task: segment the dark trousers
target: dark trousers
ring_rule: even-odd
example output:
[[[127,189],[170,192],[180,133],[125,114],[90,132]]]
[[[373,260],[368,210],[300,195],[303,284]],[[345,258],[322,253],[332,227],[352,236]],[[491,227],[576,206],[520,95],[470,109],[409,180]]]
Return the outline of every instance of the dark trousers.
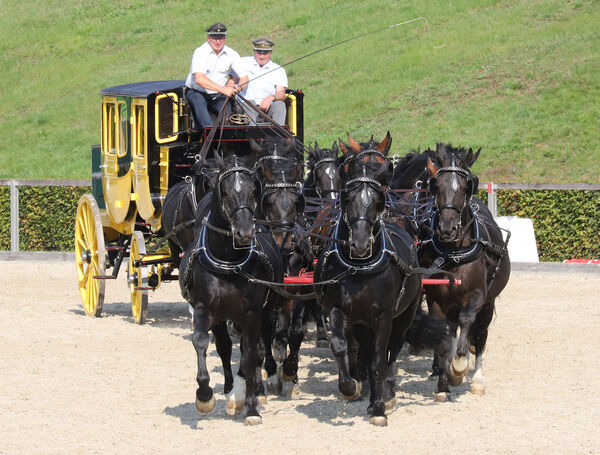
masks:
[[[204,128],[213,126],[213,121],[210,114],[211,112],[218,115],[223,105],[227,100],[227,96],[220,94],[210,94],[192,89],[188,89],[186,92],[186,98],[190,104],[192,111],[196,128]],[[231,110],[230,103],[227,103],[225,115],[228,119]]]

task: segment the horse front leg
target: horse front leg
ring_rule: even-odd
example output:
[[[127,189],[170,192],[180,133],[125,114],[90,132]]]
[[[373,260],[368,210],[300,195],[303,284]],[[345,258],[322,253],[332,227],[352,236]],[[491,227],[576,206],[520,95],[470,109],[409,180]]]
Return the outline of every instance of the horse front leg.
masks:
[[[203,303],[197,303],[194,309],[194,330],[192,336],[192,342],[197,354],[197,374],[196,378],[198,386],[195,403],[198,411],[203,414],[208,414],[214,410],[216,402],[212,388],[209,385],[210,379],[206,363],[206,354],[209,343],[209,315]]]
[[[352,401],[358,398],[361,392],[361,383],[352,378],[349,371],[348,348],[348,344],[345,336],[346,322],[346,318],[343,312],[338,308],[333,308],[330,313],[330,325],[331,329],[330,346],[333,354],[338,364],[339,384],[339,389],[343,397],[348,401]]]
[[[246,378],[246,393],[245,402],[246,412],[245,423],[248,425],[257,425],[262,423],[262,419],[257,409],[258,403],[255,388],[255,384],[257,371],[258,353],[258,342],[261,325],[260,311],[248,311],[245,316],[242,337],[244,348],[240,361],[240,366]]]
[[[450,373],[454,376],[462,381],[468,370],[469,363],[468,358],[469,351],[468,348],[468,341],[470,337],[471,329],[479,312],[484,305],[483,294],[481,291],[474,291],[469,297],[467,304],[460,312],[459,317],[459,321],[460,333],[456,349],[456,355],[454,356],[450,365]]]

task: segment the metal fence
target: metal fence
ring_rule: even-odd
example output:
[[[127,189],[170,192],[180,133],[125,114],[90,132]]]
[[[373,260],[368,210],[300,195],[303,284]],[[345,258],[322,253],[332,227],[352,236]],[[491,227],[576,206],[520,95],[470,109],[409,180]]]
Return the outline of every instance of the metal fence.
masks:
[[[11,252],[19,252],[19,186],[91,186],[91,180],[16,180],[18,179],[4,180],[0,179],[0,186],[10,186],[10,214]],[[600,184],[576,183],[480,183],[479,190],[487,190],[488,196],[488,206],[494,217],[497,216],[497,191],[506,189],[523,190],[593,190],[600,191]]]

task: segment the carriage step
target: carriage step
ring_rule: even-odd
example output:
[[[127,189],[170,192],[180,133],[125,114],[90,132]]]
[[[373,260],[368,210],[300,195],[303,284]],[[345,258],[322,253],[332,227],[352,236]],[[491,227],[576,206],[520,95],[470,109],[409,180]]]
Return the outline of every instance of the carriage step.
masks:
[[[156,288],[150,287],[135,287],[134,290],[139,291],[144,291],[153,290]]]
[[[96,279],[116,279],[116,277],[112,275],[94,275],[93,278]]]
[[[121,246],[110,246],[105,248],[107,249],[105,250],[110,251],[121,251],[125,249],[125,247]]]

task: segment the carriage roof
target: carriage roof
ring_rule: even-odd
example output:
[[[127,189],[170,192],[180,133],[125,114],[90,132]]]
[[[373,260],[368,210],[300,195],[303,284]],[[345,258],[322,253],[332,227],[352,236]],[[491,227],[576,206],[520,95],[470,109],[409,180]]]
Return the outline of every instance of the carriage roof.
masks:
[[[168,81],[154,81],[138,82],[114,86],[103,89],[99,92],[103,95],[141,97],[147,97],[158,92],[170,91],[178,89],[185,85],[185,80],[170,80]]]

